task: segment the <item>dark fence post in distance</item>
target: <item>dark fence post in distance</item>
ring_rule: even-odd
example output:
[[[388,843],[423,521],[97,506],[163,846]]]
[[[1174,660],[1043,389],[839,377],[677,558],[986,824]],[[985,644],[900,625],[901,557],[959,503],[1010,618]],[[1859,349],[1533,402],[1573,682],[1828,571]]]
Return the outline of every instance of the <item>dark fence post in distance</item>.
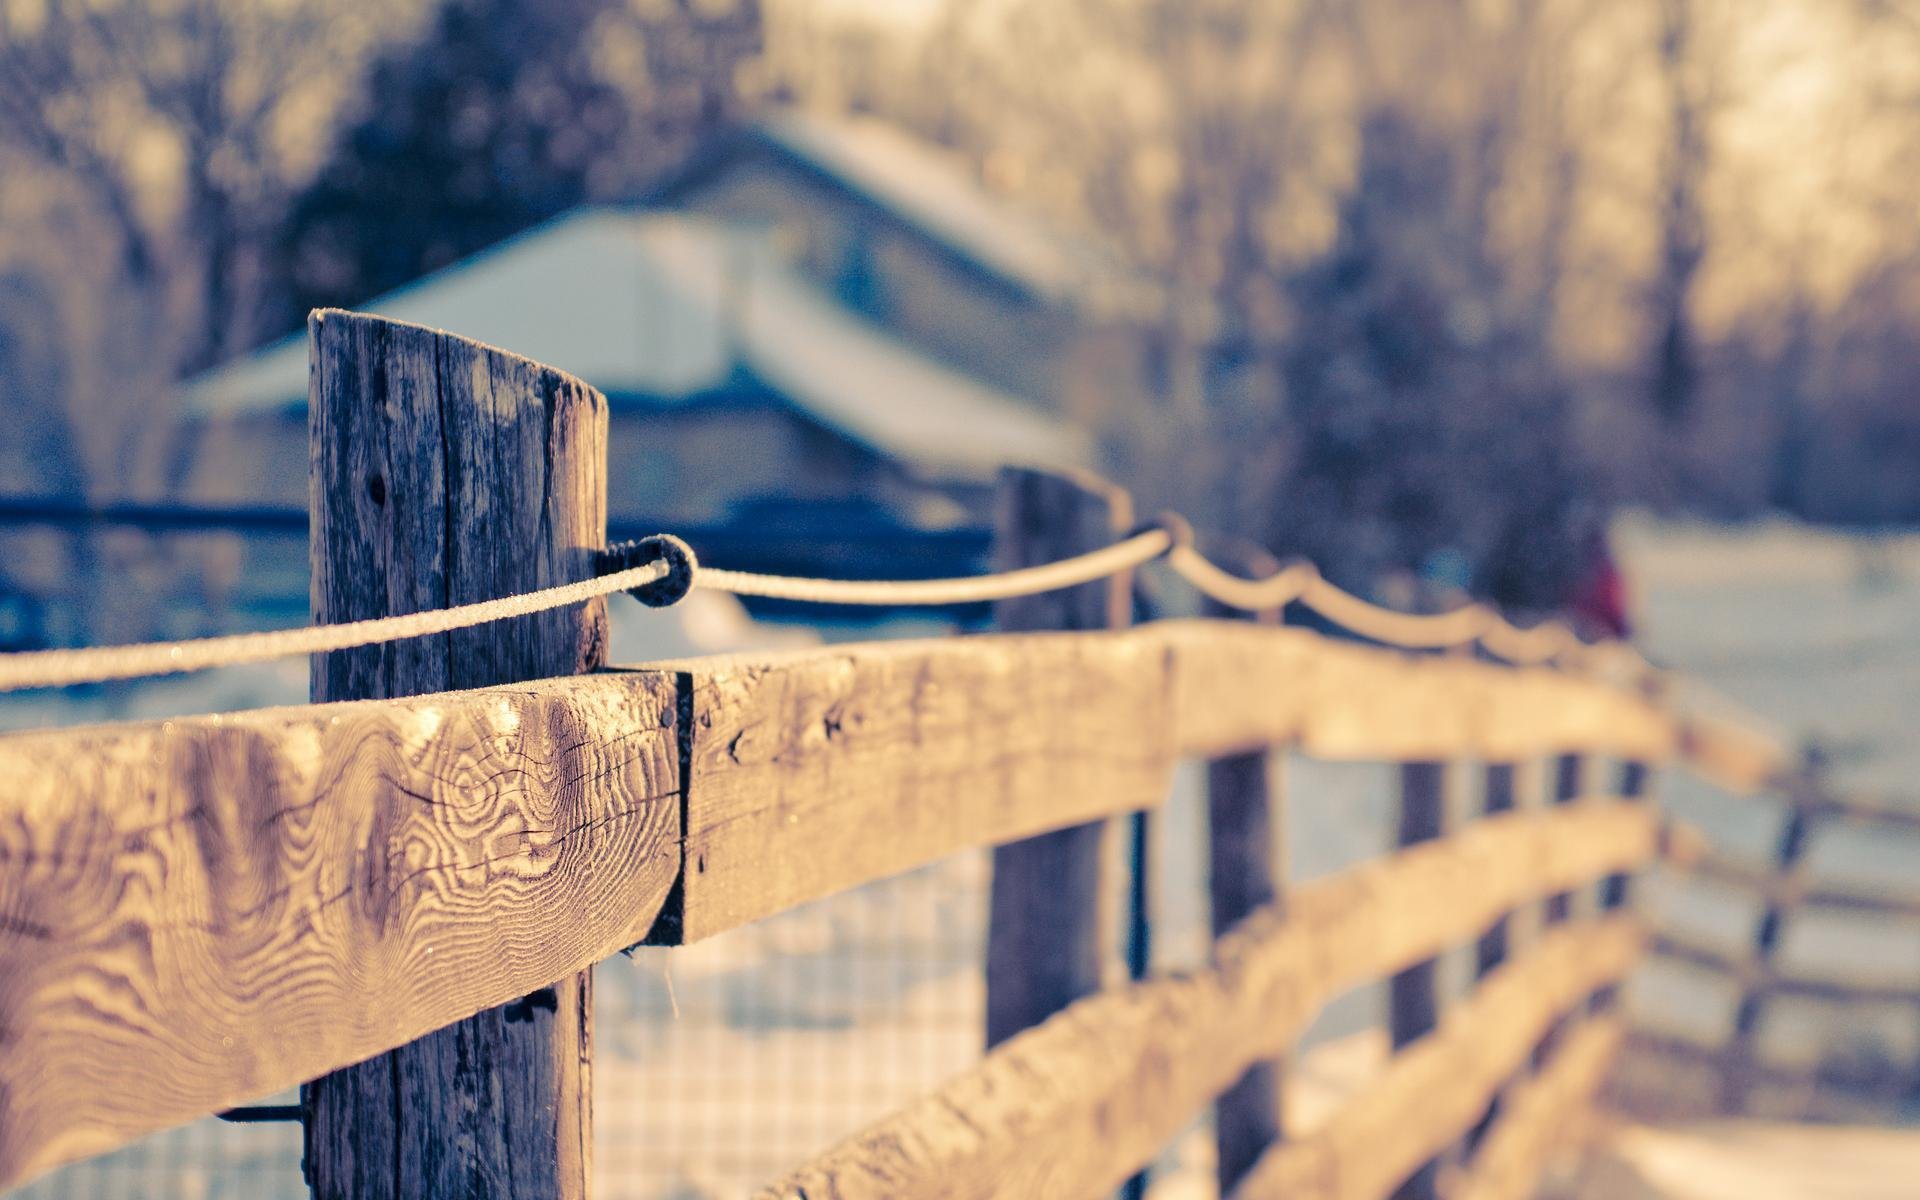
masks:
[[[1484,765],[1482,815],[1492,817],[1515,810],[1516,801],[1516,764],[1509,762],[1489,762]],[[1504,962],[1509,954],[1509,935],[1512,922],[1511,915],[1502,915],[1483,935],[1477,946],[1475,969],[1476,978],[1484,977]]]
[[[1404,849],[1443,836],[1446,820],[1446,763],[1429,761],[1403,763],[1400,768],[1400,820],[1396,845]],[[1390,981],[1388,1022],[1392,1050],[1396,1052],[1435,1029],[1438,1019],[1437,960],[1430,959],[1397,972]],[[1396,1200],[1430,1200],[1437,1195],[1439,1175],[1437,1159],[1421,1165],[1394,1193]]]
[[[1652,768],[1647,762],[1630,759],[1619,762],[1617,790],[1621,802],[1646,804],[1651,798]],[[1632,901],[1633,874],[1619,873],[1603,879],[1599,896],[1599,906],[1603,914],[1627,907]],[[1663,709],[1670,709],[1670,699],[1659,677],[1653,676],[1643,682],[1641,688],[1644,697],[1651,703]],[[1609,1010],[1617,1004],[1619,987],[1616,983],[1608,987],[1594,998],[1594,1011],[1599,1012]]]
[[[1556,806],[1571,803],[1581,795],[1585,760],[1579,754],[1563,754],[1556,757],[1552,802]],[[1550,926],[1566,921],[1572,913],[1572,893],[1562,892],[1547,897],[1544,906],[1544,925]]]
[[[1121,820],[1106,819],[1043,834],[994,849],[987,955],[986,1043],[990,1048],[1040,1022],[1081,997],[1097,992],[1112,977],[1117,948]],[[998,501],[995,566],[1008,570],[1053,561],[1109,545],[1128,532],[1133,520],[1131,500],[1123,490],[1087,474],[1009,468],[1002,472]],[[1006,631],[1111,629],[1124,626],[1131,617],[1131,571],[1114,577],[1058,591],[996,602],[996,625]]]
[[[1212,935],[1217,939],[1247,915],[1264,906],[1285,907],[1284,787],[1272,751],[1264,749],[1214,758],[1207,763],[1209,891]],[[1284,1135],[1281,1061],[1257,1062],[1215,1102],[1218,1192],[1225,1197],[1266,1148]],[[1246,545],[1235,554],[1237,568],[1250,577],[1270,575],[1282,565],[1258,546]],[[1208,601],[1207,616],[1239,617],[1240,611]],[[1253,614],[1260,624],[1278,625],[1282,614],[1277,610]]]
[[[1629,759],[1618,763],[1618,801],[1624,803],[1646,803],[1649,798],[1651,771],[1647,762]],[[1608,876],[1602,882],[1599,895],[1599,907],[1603,915],[1628,907],[1632,898],[1632,874],[1624,872]],[[1619,984],[1611,984],[1594,996],[1592,1008],[1596,1014],[1615,1008],[1618,1001]],[[1649,698],[1659,702],[1658,693],[1650,689]]]
[[[1782,901],[1783,894],[1798,894],[1799,888],[1788,886],[1769,887],[1754,933],[1753,950],[1757,977],[1741,991],[1734,1013],[1722,1078],[1721,1111],[1730,1115],[1745,1110],[1756,1071],[1752,1070],[1758,1051],[1759,1029],[1767,998],[1766,992],[1787,911]],[[1801,765],[1788,782],[1784,819],[1776,847],[1774,883],[1788,885],[1798,882],[1809,842],[1810,810],[1822,792],[1825,755],[1819,746],[1810,743],[1803,748]]]
[[[567,375],[459,337],[361,315],[330,311],[309,318],[313,615],[320,624],[397,614],[498,597],[590,577],[605,533],[606,403],[599,393]],[[590,975],[584,972],[502,1007],[486,1011],[368,1061],[316,1079],[304,1088],[307,1178],[319,1200],[391,1200],[492,1195],[582,1198],[588,1190],[590,1150]],[[314,702],[412,695],[584,672],[602,664],[606,642],[605,601],[447,633],[314,657],[311,681]],[[378,920],[382,895],[357,888],[346,902],[369,905],[368,920]],[[371,970],[405,970],[405,964],[368,964]]]
[[[1550,804],[1557,807],[1575,802],[1581,796],[1584,786],[1587,760],[1577,752],[1555,756]],[[1573,896],[1571,892],[1561,892],[1546,897],[1541,907],[1541,928],[1543,932],[1568,920],[1573,914]],[[1564,1016],[1551,1024],[1532,1056],[1532,1068],[1537,1071],[1544,1065],[1558,1043],[1566,1022]]]
[[[1488,762],[1484,764],[1482,815],[1489,818],[1513,811],[1516,806],[1516,765],[1511,762]],[[1476,946],[1474,977],[1476,981],[1484,978],[1503,964],[1510,956],[1513,915],[1509,913],[1498,918],[1481,937]],[[1466,1139],[1465,1148],[1470,1154],[1498,1114],[1502,1101],[1502,1093],[1496,1092],[1490,1101],[1486,1113]]]

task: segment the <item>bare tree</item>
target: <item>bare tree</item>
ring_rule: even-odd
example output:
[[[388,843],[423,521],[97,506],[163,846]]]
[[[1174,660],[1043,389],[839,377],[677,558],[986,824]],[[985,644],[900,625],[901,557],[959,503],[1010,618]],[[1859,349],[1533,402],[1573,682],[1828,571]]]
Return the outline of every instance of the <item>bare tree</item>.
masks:
[[[293,0],[267,5],[220,0],[46,0],[38,4],[0,4],[0,142],[69,177],[97,208],[113,232],[128,283],[160,301],[172,319],[152,332],[180,369],[199,367],[251,341],[253,255],[262,232],[280,212],[291,186],[309,169],[339,90],[351,82],[351,64],[375,31],[375,7],[336,0]]]
[[[1708,166],[1707,111],[1709,99],[1700,77],[1694,0],[1660,0],[1657,62],[1664,91],[1668,133],[1662,161],[1659,207],[1660,253],[1649,296],[1653,328],[1650,397],[1657,413],[1669,423],[1681,421],[1691,410],[1699,376],[1697,338],[1692,317],[1693,292],[1706,254],[1707,230],[1700,191]]]

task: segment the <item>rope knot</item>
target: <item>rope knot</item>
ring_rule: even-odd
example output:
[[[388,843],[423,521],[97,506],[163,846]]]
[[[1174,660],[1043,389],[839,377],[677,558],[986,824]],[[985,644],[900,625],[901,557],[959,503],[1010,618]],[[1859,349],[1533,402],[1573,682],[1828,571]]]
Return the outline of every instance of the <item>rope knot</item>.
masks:
[[[1169,535],[1169,551],[1189,551],[1193,549],[1195,540],[1193,528],[1187,519],[1179,513],[1168,511],[1160,513],[1134,530],[1134,536],[1157,529]]]
[[[684,540],[669,534],[658,534],[611,545],[599,554],[597,574],[604,576],[660,562],[665,564],[667,571],[661,578],[627,590],[629,594],[649,607],[666,607],[678,603],[691,590],[700,565],[694,551]]]

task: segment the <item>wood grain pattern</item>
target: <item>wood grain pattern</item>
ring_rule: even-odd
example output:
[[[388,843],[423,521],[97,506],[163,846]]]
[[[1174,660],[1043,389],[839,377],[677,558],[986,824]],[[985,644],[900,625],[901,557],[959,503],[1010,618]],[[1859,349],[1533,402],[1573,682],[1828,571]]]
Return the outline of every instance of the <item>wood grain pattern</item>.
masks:
[[[1541,1177],[1554,1158],[1578,1147],[1582,1119],[1614,1061],[1623,1038],[1623,1028],[1618,1016],[1597,1016],[1580,1025],[1563,1042],[1540,1073],[1513,1088],[1506,1096],[1503,1114],[1479,1148],[1470,1167],[1449,1192],[1450,1200],[1524,1200],[1537,1194]]]
[[[0,1084],[0,1187],[155,1130],[294,1085],[555,981],[641,938],[678,872],[678,771],[675,698],[670,676],[601,676],[421,697],[0,737]]]
[[[506,596],[591,578],[606,537],[607,404],[596,390],[563,372],[457,335],[362,314],[323,310],[309,318],[312,607],[318,625],[403,614]],[[580,1199],[590,1187],[591,974],[584,972],[538,984],[538,991],[317,1079],[304,1087],[306,1174],[316,1200],[451,1200],[480,1195]],[[386,698],[576,674],[602,665],[607,639],[604,598],[511,619],[313,657],[310,690],[314,701]]]
[[[1339,993],[1470,938],[1498,914],[1532,897],[1644,862],[1654,851],[1656,827],[1650,813],[1624,805],[1597,805],[1487,819],[1458,834],[1293,890],[1287,917],[1263,910],[1219,941],[1212,967],[1094,995],[1002,1045],[979,1066],[930,1096],[870,1128],[760,1193],[762,1200],[946,1197],[1090,1197],[1105,1193],[1147,1161],[1203,1106],[1239,1077],[1250,1063],[1280,1055],[1324,1004]]]
[[[1385,1072],[1309,1138],[1273,1149],[1250,1172],[1231,1200],[1260,1200],[1312,1196],[1320,1200],[1378,1200],[1474,1126],[1493,1096],[1527,1061],[1552,1024],[1599,989],[1623,977],[1639,959],[1643,933],[1633,919],[1617,916],[1556,927],[1523,955],[1495,970],[1434,1032],[1392,1058]]]
[[[1300,695],[1329,710],[1342,752],[1386,757],[1435,745],[1428,733],[1392,724],[1363,689],[1304,685],[1317,655],[1375,660],[1383,679],[1425,664],[1297,631],[1184,621],[1119,633],[1000,635],[662,665],[661,669],[441,697],[3,737],[0,744],[0,1040],[0,1180],[8,1181],[384,1050],[445,1022],[544,985],[642,935],[678,867],[677,701],[690,712],[686,886],[658,940],[688,941],[951,853],[1158,803],[1180,753],[1224,753],[1300,735]],[[1659,742],[1632,698],[1587,683],[1587,723],[1532,723],[1529,747]],[[514,798],[517,808],[452,807],[445,795],[462,779]],[[1515,678],[1493,668],[1459,675],[1458,707],[1486,710],[1471,694]],[[414,916],[441,878],[476,881],[459,903]],[[1615,737],[1617,711],[1642,733]],[[1276,655],[1297,670],[1268,675]],[[310,907],[322,933],[305,936]]]
[[[1003,843],[1160,804],[1180,756],[1214,757],[1294,742],[1328,757],[1394,760],[1416,753],[1485,758],[1586,746],[1662,759],[1672,742],[1662,714],[1637,696],[1590,682],[1560,679],[1553,687],[1586,697],[1567,721],[1536,711],[1516,729],[1495,729],[1481,719],[1524,708],[1534,685],[1519,672],[1481,664],[1427,660],[1331,641],[1305,631],[1218,621],[1175,621],[1104,633],[1002,634],[655,664],[682,673],[692,704],[686,886],[656,935],[665,943],[690,942],[970,847]],[[1423,708],[1395,701],[1397,679],[1445,679],[1446,688],[1408,685],[1428,697]],[[1321,711],[1310,723],[1299,716],[1310,705]]]
[[[889,643],[680,664],[691,704],[686,877],[673,912],[655,935],[664,942],[690,942],[859,884],[907,870],[970,847],[997,844],[1163,802],[1176,758],[1161,702],[1168,668],[1154,640],[1035,634]]]

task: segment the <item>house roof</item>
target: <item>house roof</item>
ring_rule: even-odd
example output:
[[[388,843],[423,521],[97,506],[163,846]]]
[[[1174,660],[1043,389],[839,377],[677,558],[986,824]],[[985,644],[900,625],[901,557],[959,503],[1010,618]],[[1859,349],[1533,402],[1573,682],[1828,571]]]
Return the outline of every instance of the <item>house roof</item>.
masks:
[[[616,410],[636,397],[660,407],[698,403],[746,373],[815,421],[923,472],[975,476],[1009,462],[1083,464],[1090,450],[1084,434],[1032,406],[928,358],[841,307],[782,262],[768,239],[694,216],[588,208],[561,218],[363,306],[366,311],[477,338],[573,373],[608,394]],[[301,409],[307,401],[307,348],[299,334],[183,384],[188,410],[203,415]]]
[[[902,225],[988,277],[1036,300],[1090,309],[1104,315],[1143,315],[1158,302],[1156,291],[1113,250],[1095,240],[1049,226],[1009,200],[990,194],[956,154],[873,117],[825,115],[787,108],[767,116],[718,141],[658,190],[656,199],[681,200],[730,163],[754,152],[765,152],[891,216]]]

